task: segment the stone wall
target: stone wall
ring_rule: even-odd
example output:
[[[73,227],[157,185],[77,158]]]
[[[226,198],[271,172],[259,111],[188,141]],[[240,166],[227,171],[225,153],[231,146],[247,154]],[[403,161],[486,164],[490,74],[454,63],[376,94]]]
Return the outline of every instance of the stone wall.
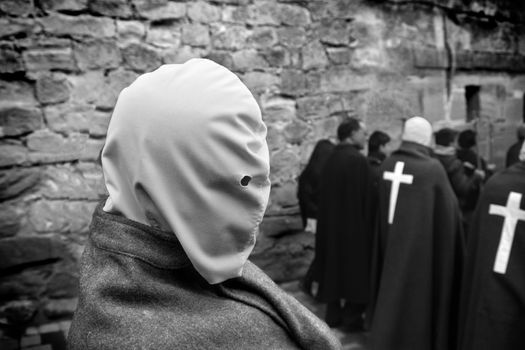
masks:
[[[371,130],[383,129],[398,138],[403,118],[415,114],[426,115],[435,125],[464,123],[466,113],[465,86],[480,85],[481,115],[480,131],[493,139],[482,142],[484,155],[499,163],[505,148],[513,142],[513,127],[523,119],[523,92],[525,88],[525,38],[521,11],[509,11],[506,1],[416,1],[319,0],[315,1],[240,0],[186,1],[150,0],[1,0],[0,5],[0,298],[0,317],[15,323],[43,323],[69,316],[76,303],[77,263],[85,240],[93,207],[106,195],[96,158],[103,143],[112,108],[120,90],[142,73],[166,63],[179,63],[193,57],[208,57],[234,70],[255,94],[268,127],[268,141],[271,149],[272,187],[270,202],[252,259],[279,282],[300,277],[312,256],[314,236],[301,231],[296,198],[296,180],[318,139],[332,137],[342,116],[358,116],[367,122]]]

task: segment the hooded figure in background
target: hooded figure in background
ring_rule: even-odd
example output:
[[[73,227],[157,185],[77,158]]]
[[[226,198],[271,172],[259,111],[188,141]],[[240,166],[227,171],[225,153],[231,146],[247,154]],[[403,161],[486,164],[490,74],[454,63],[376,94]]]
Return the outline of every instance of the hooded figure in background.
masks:
[[[460,344],[459,349],[464,350],[506,349],[511,350],[524,349],[525,339],[525,202],[523,198],[525,192],[525,146],[522,146],[518,162],[490,178],[484,188],[474,215],[471,229],[468,236],[465,269],[462,286],[462,294],[459,325]]]
[[[332,349],[341,346],[324,324],[295,300],[279,289],[266,275],[247,260],[254,246],[259,224],[262,220],[269,196],[269,156],[266,140],[266,130],[256,100],[238,77],[224,67],[206,59],[194,59],[183,64],[165,65],[153,72],[142,75],[120,94],[113,113],[102,155],[102,165],[109,198],[95,210],[90,229],[90,236],[81,261],[80,296],[68,338],[70,349],[116,349],[129,348],[152,349],[205,349],[209,348],[270,349],[275,348]]]
[[[421,117],[412,117],[405,122],[401,147],[381,164],[381,179],[378,186],[378,227],[374,241],[372,266],[374,302],[371,308],[371,350],[411,349],[426,350],[448,350],[456,348],[456,314],[462,263],[463,247],[460,213],[457,200],[442,165],[431,156],[432,127],[428,121]]]

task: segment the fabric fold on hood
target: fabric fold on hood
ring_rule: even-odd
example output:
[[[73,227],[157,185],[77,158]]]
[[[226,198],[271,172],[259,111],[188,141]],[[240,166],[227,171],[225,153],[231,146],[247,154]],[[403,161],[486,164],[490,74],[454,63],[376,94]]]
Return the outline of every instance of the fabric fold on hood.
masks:
[[[266,141],[266,128],[256,101],[246,86],[228,69],[208,59],[193,59],[183,64],[164,65],[152,72],[144,74],[120,93],[109,125],[106,142],[102,154],[102,165],[109,196],[104,207],[105,212],[117,213],[135,221],[173,232],[177,237],[196,270],[210,283],[219,283],[242,274],[242,269],[255,244],[256,235],[267,204],[270,190],[269,171],[269,153]]]

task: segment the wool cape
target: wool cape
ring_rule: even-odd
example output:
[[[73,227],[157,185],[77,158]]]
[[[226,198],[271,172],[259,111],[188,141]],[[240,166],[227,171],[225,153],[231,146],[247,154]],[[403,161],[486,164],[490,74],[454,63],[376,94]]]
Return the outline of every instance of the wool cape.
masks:
[[[90,229],[90,235],[81,260],[79,304],[71,325],[68,341],[69,349],[112,349],[339,349],[341,345],[326,325],[294,299],[279,288],[265,274],[249,261],[245,264],[242,276],[217,284],[209,284],[196,270],[173,233],[159,230],[114,214],[104,212],[99,205],[94,214]]]
[[[384,161],[380,168],[383,175],[378,186],[378,223],[373,245],[373,298],[368,321],[371,325],[371,349],[378,350],[408,349],[427,350],[449,350],[455,348],[456,313],[459,294],[460,274],[464,247],[458,203],[444,170],[439,161],[431,157],[431,149],[415,142],[403,141],[399,149]],[[400,183],[399,190],[392,223],[389,223],[390,196],[393,182],[385,179],[385,172],[392,172],[401,161],[404,165],[403,174],[412,176],[412,184]]]
[[[342,299],[356,303],[368,303],[370,295],[370,251],[373,233],[372,228],[373,216],[371,212],[373,196],[373,181],[369,164],[367,160],[354,145],[346,143],[340,143],[335,147],[326,163],[321,176],[320,199],[316,235],[314,280],[318,281],[319,285],[317,297],[321,302],[332,302]]]
[[[462,298],[460,314],[460,334],[461,340],[459,349],[466,350],[502,349],[511,350],[523,349],[525,345],[525,221],[518,220],[515,229],[505,273],[494,272],[494,267],[499,245],[502,238],[502,230],[504,223],[504,216],[490,214],[490,207],[494,205],[506,207],[510,192],[525,194],[525,162],[519,162],[495,175],[487,182],[481,196],[473,218],[472,226],[468,236],[465,272],[462,285]],[[525,200],[521,199],[520,210],[525,210]]]

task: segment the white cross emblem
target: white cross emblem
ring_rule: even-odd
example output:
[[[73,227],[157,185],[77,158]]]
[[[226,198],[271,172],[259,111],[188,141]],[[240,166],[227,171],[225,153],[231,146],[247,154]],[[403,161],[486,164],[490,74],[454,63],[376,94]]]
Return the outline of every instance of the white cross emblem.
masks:
[[[519,220],[525,221],[525,211],[520,209],[520,205],[522,197],[522,193],[510,192],[508,197],[506,206],[503,206],[491,204],[489,207],[489,214],[502,216],[504,217],[504,221],[499,244],[493,269],[495,273],[505,274],[513,242],[516,227]]]
[[[413,180],[413,175],[407,174],[403,174],[404,164],[406,163],[398,161],[395,165],[394,172],[385,171],[383,175],[383,179],[387,180],[392,181],[390,195],[388,221],[389,224],[392,224],[394,216],[400,184],[403,183],[408,184],[412,184]]]

